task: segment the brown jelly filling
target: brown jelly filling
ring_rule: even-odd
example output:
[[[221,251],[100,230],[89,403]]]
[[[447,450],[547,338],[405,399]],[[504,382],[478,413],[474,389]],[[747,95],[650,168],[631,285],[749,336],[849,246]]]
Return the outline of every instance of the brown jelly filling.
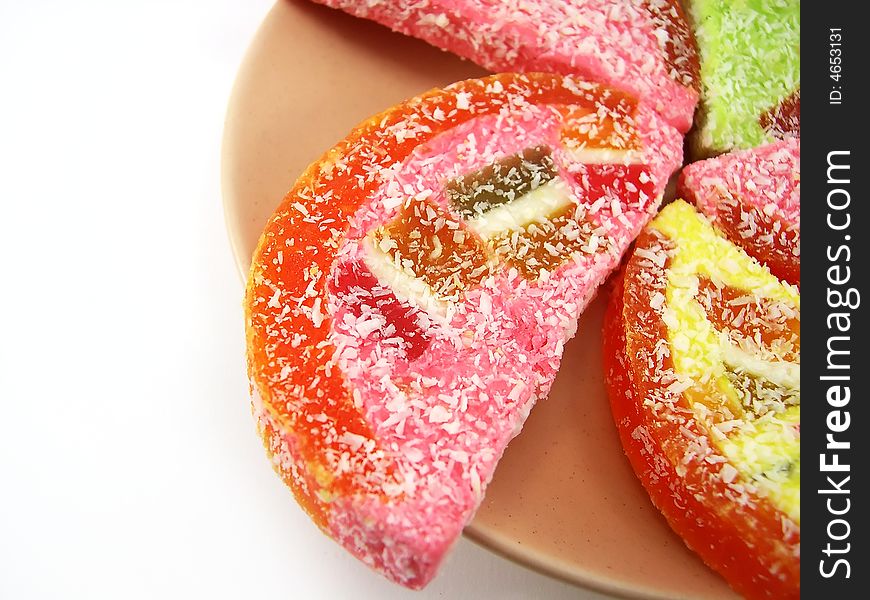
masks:
[[[512,201],[550,181],[558,174],[549,147],[539,145],[502,159],[475,172],[449,182],[446,187],[446,193],[452,207],[466,219],[482,214],[495,207]]]
[[[780,139],[787,137],[799,136],[800,132],[800,87],[774,107],[763,113],[759,118],[759,122],[763,129],[773,136]]]
[[[583,251],[602,251],[607,249],[603,239],[595,249],[589,246],[591,235],[591,225],[576,216],[577,206],[571,205],[559,212],[544,219],[530,223],[520,230],[508,231],[501,235],[490,240],[494,253],[502,260],[514,267],[527,279],[537,279],[542,269],[549,271],[555,270],[575,253]]]
[[[485,250],[479,238],[459,221],[438,206],[427,201],[412,201],[405,204],[395,219],[375,232],[374,241],[399,267],[427,283],[438,296],[455,300],[459,292],[479,284],[491,271]]]

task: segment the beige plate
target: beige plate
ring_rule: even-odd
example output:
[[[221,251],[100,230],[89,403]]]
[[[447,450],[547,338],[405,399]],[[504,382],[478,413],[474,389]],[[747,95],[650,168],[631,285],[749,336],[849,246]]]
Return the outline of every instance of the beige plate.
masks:
[[[649,501],[622,452],[603,387],[600,333],[604,299],[600,298],[586,311],[575,339],[566,348],[562,369],[550,396],[534,409],[521,435],[511,443],[488,490],[485,501],[465,534],[503,555],[544,572],[575,583],[624,596],[714,599],[735,597],[726,584],[681,543]],[[421,91],[485,73],[479,67],[368,22],[306,2],[279,1],[267,17],[246,56],[236,82],[227,117],[223,151],[223,188],[227,223],[239,270],[246,274],[255,244],[269,215],[303,169],[363,119]]]

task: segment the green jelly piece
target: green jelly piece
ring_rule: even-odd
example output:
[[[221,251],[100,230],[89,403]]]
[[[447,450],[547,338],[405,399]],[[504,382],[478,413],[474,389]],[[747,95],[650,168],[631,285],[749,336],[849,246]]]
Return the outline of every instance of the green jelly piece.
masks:
[[[689,3],[689,11],[695,26],[701,61],[702,99],[703,106],[699,143],[705,151],[716,153],[738,148],[750,148],[773,140],[773,136],[762,127],[758,117],[791,95],[800,86],[800,0],[694,0]]]

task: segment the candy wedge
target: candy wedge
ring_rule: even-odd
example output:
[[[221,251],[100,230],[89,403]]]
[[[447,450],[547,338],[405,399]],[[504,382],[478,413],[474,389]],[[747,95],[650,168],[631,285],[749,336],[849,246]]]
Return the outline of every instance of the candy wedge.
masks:
[[[316,523],[357,557],[396,582],[416,589],[426,584],[475,512],[508,441],[517,434],[535,402],[545,397],[557,371],[564,344],[574,334],[578,317],[641,228],[657,211],[665,184],[681,161],[681,135],[644,102],[596,83],[550,74],[504,74],[433,90],[369,119],[307,169],[270,218],[253,259],[246,297],[248,361],[256,420],[275,468]]]

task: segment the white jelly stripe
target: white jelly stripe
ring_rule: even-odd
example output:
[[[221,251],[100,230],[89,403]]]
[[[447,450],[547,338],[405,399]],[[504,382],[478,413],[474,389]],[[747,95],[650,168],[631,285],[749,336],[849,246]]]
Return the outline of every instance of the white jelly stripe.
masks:
[[[370,235],[363,240],[363,257],[366,265],[375,277],[384,285],[390,288],[399,299],[405,300],[417,306],[427,312],[447,316],[448,303],[440,299],[428,284],[423,280],[418,278],[412,273],[396,265],[390,255],[381,250],[373,241]]]
[[[800,364],[786,361],[770,361],[761,359],[749,353],[732,343],[725,333],[719,338],[724,361],[729,366],[770,382],[786,389],[800,391]]]
[[[571,205],[573,201],[567,186],[560,178],[556,177],[546,184],[537,188],[510,202],[497,206],[482,214],[467,221],[469,227],[485,240],[507,231],[519,230],[533,222],[545,219]]]
[[[590,165],[599,164],[621,164],[625,165],[640,164],[644,163],[644,152],[635,150],[626,150],[607,148],[591,148],[580,146],[572,148],[569,146],[565,149],[569,157],[574,161]]]

